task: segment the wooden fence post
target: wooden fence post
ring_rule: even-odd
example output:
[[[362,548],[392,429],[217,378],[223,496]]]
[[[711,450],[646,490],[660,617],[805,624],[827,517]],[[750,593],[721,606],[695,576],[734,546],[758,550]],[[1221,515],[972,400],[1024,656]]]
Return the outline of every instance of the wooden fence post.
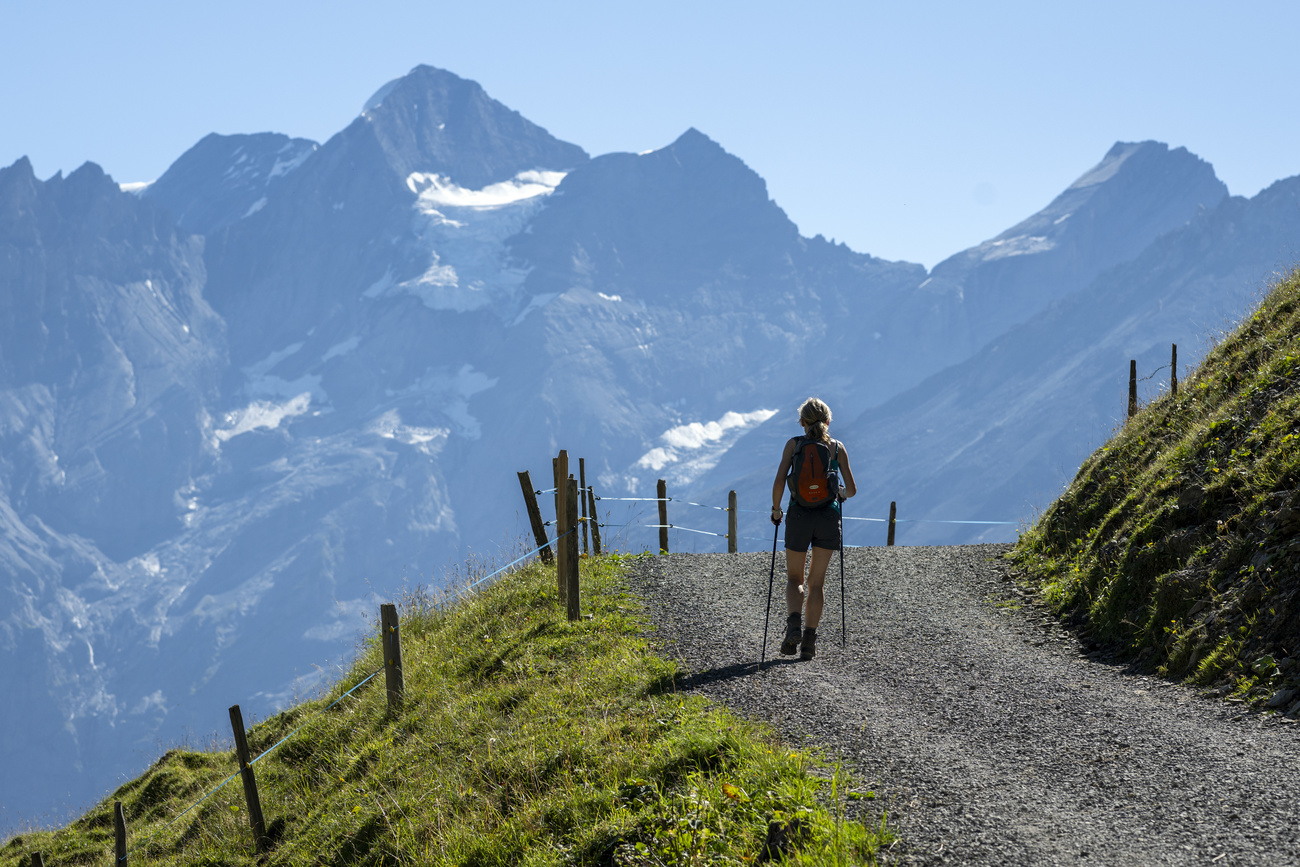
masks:
[[[400,624],[395,604],[385,602],[381,607],[381,642],[383,649],[388,708],[394,712],[401,708],[404,694],[404,677],[400,637]]]
[[[567,549],[566,566],[566,596],[567,616],[570,621],[580,619],[579,550],[578,535],[575,531],[564,541]],[[566,524],[576,530],[578,523],[578,509],[579,497],[577,480],[571,478],[566,481],[567,490],[566,497]]]
[[[1130,360],[1128,408],[1128,418],[1130,419],[1137,413],[1137,364],[1136,360]]]
[[[896,501],[891,501],[888,524],[887,539],[887,546],[895,546],[896,509]]]
[[[32,867],[44,867],[43,857],[41,852],[37,851],[32,854],[32,862],[31,860]]]
[[[554,561],[554,555],[549,546],[545,526],[540,513],[535,491],[528,471],[523,471],[518,473],[528,515],[542,562],[548,565]]]
[[[587,487],[585,481],[585,458],[579,458],[579,480],[578,495],[581,502],[581,519],[580,523],[582,528],[582,551],[583,555],[589,555],[590,551],[588,539],[587,501],[585,495]]]
[[[114,808],[115,863],[124,867],[127,863],[128,852],[127,847],[127,836],[124,809],[121,801],[115,801]]]
[[[567,509],[566,505],[567,481],[569,475],[567,450],[560,450],[559,455],[555,462],[555,510],[557,527],[556,532],[557,540],[556,553],[557,575],[557,591],[559,600],[563,603],[567,592],[568,556],[569,546],[560,540],[574,527],[567,523]]]
[[[264,821],[256,781],[249,756],[246,734],[239,705],[230,706],[229,713],[241,775],[245,793],[250,825],[254,838],[256,850],[259,854],[265,853],[267,849],[267,841]]]
[[[1178,388],[1177,369],[1177,343],[1172,344],[1171,369],[1171,392],[1176,397]]]
[[[730,490],[728,498],[728,531],[727,535],[728,543],[728,553],[738,553],[738,541],[737,496],[736,491]]]
[[[666,480],[660,478],[657,485],[658,508],[659,518],[659,546],[661,554],[669,552],[668,533]]]
[[[593,487],[587,487],[586,493],[589,509],[588,507],[589,519],[593,548],[593,553],[598,556],[602,553],[602,548],[594,492]]]

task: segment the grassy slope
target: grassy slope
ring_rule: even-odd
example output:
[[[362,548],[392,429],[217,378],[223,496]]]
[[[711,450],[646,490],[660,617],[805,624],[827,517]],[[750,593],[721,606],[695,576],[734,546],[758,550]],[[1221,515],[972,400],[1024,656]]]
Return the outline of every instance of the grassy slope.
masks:
[[[400,605],[407,701],[400,714],[387,713],[382,675],[326,711],[326,706],[381,665],[382,655],[373,638],[351,672],[329,697],[300,705],[249,729],[250,749],[259,755],[301,726],[299,731],[254,766],[272,839],[271,864],[496,865],[606,864],[663,865],[751,863],[761,854],[771,821],[803,829],[800,864],[870,863],[889,832],[840,819],[845,800],[858,798],[838,775],[818,777],[816,757],[783,749],[770,732],[703,701],[674,693],[674,667],[647,651],[640,605],[623,591],[619,557],[583,562],[584,620],[569,624],[557,603],[553,573],[536,566],[508,575],[491,589],[442,608],[418,594]],[[0,848],[0,865],[27,865],[36,850],[51,864],[112,864],[112,801],[125,803],[132,864],[255,864],[239,780],[182,813],[235,771],[233,753],[173,750],[82,818],[62,830],[22,834]]]
[[[1277,284],[1256,313],[1212,351],[1175,396],[1167,394],[1152,402],[1085,463],[1066,492],[1020,540],[1011,557],[1042,585],[1043,595],[1059,612],[1091,633],[1095,640],[1163,675],[1220,687],[1220,691],[1287,710],[1300,694],[1286,695],[1300,677],[1300,465],[1300,274],[1299,270]]]

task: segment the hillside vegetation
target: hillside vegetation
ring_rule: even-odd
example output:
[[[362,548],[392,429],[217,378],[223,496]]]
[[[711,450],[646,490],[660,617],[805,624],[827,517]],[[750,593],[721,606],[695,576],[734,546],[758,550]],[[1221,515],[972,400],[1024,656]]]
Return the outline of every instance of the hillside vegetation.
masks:
[[[535,565],[507,575],[490,589],[444,606],[420,592],[400,604],[406,699],[400,713],[388,713],[382,675],[344,698],[344,694],[382,666],[382,652],[373,636],[332,695],[300,705],[249,728],[261,801],[273,844],[266,863],[376,865],[645,865],[743,864],[772,860],[806,864],[871,863],[890,833],[842,819],[846,800],[871,796],[851,790],[837,771],[823,771],[814,755],[782,749],[771,732],[696,698],[675,693],[675,666],[649,653],[640,603],[623,591],[620,557],[585,559],[581,575],[586,618],[570,624],[556,598],[554,571]],[[39,850],[46,864],[113,864],[113,801],[123,801],[129,832],[130,863],[232,865],[257,863],[233,752],[177,749],[65,829],[16,836],[0,848],[0,865],[28,865]]]
[[[1189,379],[1145,407],[1083,465],[1069,488],[1021,539],[1011,555],[1018,568],[1038,582],[1047,601],[1100,645],[1149,669],[1283,712],[1300,712],[1300,598],[1300,279],[1300,270],[1277,283],[1255,313],[1212,351]]]

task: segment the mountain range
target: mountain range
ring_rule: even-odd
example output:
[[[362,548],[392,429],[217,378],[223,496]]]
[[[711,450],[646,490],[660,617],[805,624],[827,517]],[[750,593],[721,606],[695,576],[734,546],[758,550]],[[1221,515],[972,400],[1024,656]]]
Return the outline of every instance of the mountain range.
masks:
[[[898,500],[902,543],[1004,539],[1049,500],[1123,413],[1129,358],[1153,373],[1178,342],[1181,362],[1194,363],[1218,329],[1241,315],[1272,272],[1294,261],[1300,179],[1283,180],[1251,199],[1232,197],[1203,159],[1156,142],[1120,143],[1037,215],[929,270],[802,235],[743,161],[694,128],[657,151],[588,156],[451,73],[423,65],[377,91],[350,125],[323,144],[272,133],[206,136],[149,186],[123,188],[93,164],[40,181],[26,159],[0,171],[0,629],[3,744],[0,823],[43,822],[80,808],[153,759],[164,745],[221,730],[229,704],[261,716],[328,681],[382,601],[415,584],[441,585],[527,549],[515,470],[529,469],[545,488],[557,449],[585,458],[588,481],[607,496],[653,496],[655,478],[669,479],[673,522],[719,532],[726,522],[675,501],[723,505],[729,488],[739,491],[747,539],[771,536],[765,513],[777,457],[801,398],[817,392],[831,404],[862,490],[845,515],[877,518]],[[609,499],[601,507],[616,545],[653,546],[648,510]],[[848,544],[881,544],[880,525],[850,525]],[[684,545],[718,550],[708,536],[675,534]],[[1012,521],[989,525],[919,523],[944,519]]]

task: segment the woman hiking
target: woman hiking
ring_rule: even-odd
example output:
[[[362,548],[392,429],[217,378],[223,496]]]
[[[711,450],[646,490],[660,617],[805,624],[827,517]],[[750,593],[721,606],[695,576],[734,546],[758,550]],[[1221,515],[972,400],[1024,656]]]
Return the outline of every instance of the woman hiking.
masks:
[[[788,615],[785,635],[779,651],[785,655],[799,654],[802,660],[811,660],[815,655],[816,630],[823,610],[823,584],[832,555],[841,545],[840,501],[856,494],[856,488],[847,453],[842,443],[830,438],[828,429],[832,416],[828,404],[812,396],[799,407],[799,419],[805,433],[786,442],[772,491],[772,523],[779,526],[782,520],[781,500],[784,487],[788,486],[791,492],[785,535]],[[806,555],[811,546],[812,556],[806,581],[804,577]],[[806,588],[806,627],[800,622],[805,603]]]

